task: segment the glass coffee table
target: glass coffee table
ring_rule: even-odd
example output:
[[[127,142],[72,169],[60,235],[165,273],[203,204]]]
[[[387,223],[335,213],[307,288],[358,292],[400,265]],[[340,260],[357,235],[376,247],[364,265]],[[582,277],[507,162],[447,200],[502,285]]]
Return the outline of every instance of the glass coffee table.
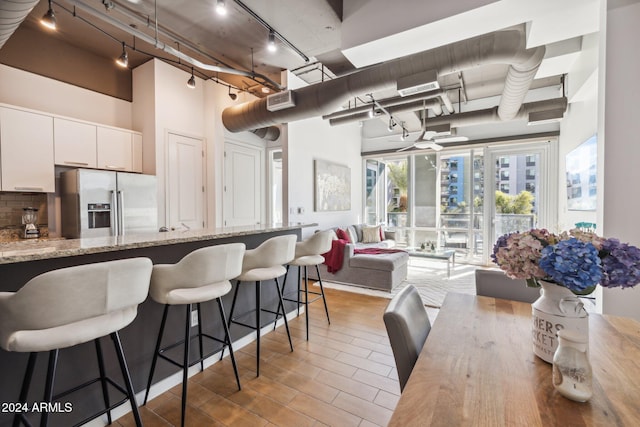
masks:
[[[410,256],[426,258],[447,260],[447,278],[450,278],[451,267],[455,267],[455,253],[456,253],[454,249],[432,250],[425,250],[417,248],[412,247],[408,247],[406,250]]]

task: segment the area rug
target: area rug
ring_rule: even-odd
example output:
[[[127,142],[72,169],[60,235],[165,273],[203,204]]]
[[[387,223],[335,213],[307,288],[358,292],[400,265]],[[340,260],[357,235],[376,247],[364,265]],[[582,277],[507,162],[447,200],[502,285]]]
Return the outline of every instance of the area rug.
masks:
[[[448,291],[475,295],[475,270],[478,266],[463,264],[458,264],[451,270],[451,277],[447,279],[447,269],[446,262],[421,258],[412,257],[408,264],[408,278],[390,292],[381,291],[362,287],[331,282],[330,277],[323,278],[323,283],[326,287],[386,298],[391,298],[407,285],[412,284],[417,288],[425,305],[434,308],[440,308]]]

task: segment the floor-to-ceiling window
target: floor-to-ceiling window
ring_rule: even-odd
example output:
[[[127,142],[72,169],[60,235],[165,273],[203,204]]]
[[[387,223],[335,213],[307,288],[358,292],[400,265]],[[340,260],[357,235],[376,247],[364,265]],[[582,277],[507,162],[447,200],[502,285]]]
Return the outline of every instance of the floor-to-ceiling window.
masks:
[[[433,247],[438,250],[451,249],[456,251],[459,259],[475,263],[487,263],[496,237],[505,233],[535,227],[553,227],[556,197],[551,184],[557,180],[552,174],[555,169],[552,146],[548,140],[536,143],[491,145],[460,149],[446,149],[439,152],[427,151],[411,154],[385,156],[365,160],[367,179],[365,217],[368,223],[384,222],[396,231],[397,244],[401,247]],[[386,217],[381,222],[380,207],[386,205]]]

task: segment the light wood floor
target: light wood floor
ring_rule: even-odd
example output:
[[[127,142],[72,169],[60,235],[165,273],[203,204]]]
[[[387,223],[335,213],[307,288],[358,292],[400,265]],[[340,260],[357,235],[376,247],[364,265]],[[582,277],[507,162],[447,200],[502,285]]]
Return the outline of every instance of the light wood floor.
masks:
[[[284,327],[263,336],[261,348],[261,376],[255,377],[255,343],[236,351],[243,390],[238,392],[230,360],[226,358],[189,379],[187,426],[319,426],[323,425],[346,426],[384,426],[388,423],[400,393],[394,361],[382,318],[383,311],[389,300],[370,296],[330,289],[326,289],[332,325],[327,324],[323,306],[320,300],[310,305],[310,340],[305,341],[305,321],[303,315],[290,322],[295,352],[290,352]],[[180,425],[181,384],[139,408],[146,427]],[[134,426],[133,418],[130,413],[113,424],[122,426]]]

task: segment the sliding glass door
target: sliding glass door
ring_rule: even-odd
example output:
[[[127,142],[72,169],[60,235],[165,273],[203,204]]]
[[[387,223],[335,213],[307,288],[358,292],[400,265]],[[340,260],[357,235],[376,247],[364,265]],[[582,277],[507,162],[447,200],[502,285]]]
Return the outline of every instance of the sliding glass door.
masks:
[[[536,227],[551,227],[555,223],[557,194],[555,188],[557,164],[553,145],[548,141],[535,143],[486,146],[436,152],[430,151],[399,157],[366,160],[365,209],[365,220],[371,224],[386,222],[387,226],[396,230],[397,244],[401,247],[433,247],[437,250],[455,250],[460,260],[481,264],[489,264],[491,251],[496,238],[504,233]]]
[[[552,228],[555,223],[557,193],[553,183],[557,182],[556,175],[552,171],[557,170],[557,166],[552,169],[553,158],[550,154],[551,147],[549,143],[545,143],[513,148],[500,147],[488,149],[491,161],[487,166],[492,179],[493,196],[488,214],[490,218],[488,234],[492,243],[503,234],[535,228]]]

